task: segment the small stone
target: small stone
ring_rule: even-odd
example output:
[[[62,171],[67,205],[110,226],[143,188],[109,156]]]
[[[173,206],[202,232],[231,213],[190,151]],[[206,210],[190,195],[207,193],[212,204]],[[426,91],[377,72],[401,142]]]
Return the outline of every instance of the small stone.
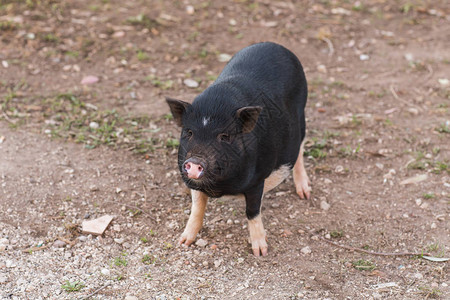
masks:
[[[205,247],[208,243],[206,240],[200,239],[198,240],[197,240],[195,244],[200,247]]]
[[[422,199],[419,198],[415,200],[416,205],[420,206],[422,203]]]
[[[183,82],[187,87],[192,88],[197,88],[199,85],[200,84],[196,81],[192,79],[186,78]]]
[[[335,172],[338,173],[343,173],[344,171],[344,167],[340,165],[338,165],[337,167],[336,165]]]
[[[365,54],[361,54],[359,57],[361,61],[365,61],[369,60],[370,56],[369,58],[369,55]]]
[[[429,207],[429,203],[427,202],[425,202],[421,204],[420,207],[420,208],[425,209],[427,209]]]
[[[117,232],[120,232],[121,230],[121,226],[118,224],[114,224],[113,226],[113,230]]]
[[[329,210],[331,206],[331,205],[324,200],[322,200],[320,204],[321,209],[325,211]]]
[[[114,242],[116,242],[118,244],[122,244],[126,241],[122,238],[114,238]]]
[[[195,12],[195,10],[193,6],[192,5],[188,5],[187,7],[186,5],[186,13],[189,15],[193,15]]]
[[[97,76],[90,75],[83,77],[83,78],[81,82],[81,84],[86,85],[94,84],[98,82],[99,80],[99,78]]]
[[[5,266],[7,267],[5,268],[13,268],[17,266],[12,260],[6,260]]]
[[[110,270],[105,268],[104,267],[101,271],[101,274],[105,276],[110,276]]]
[[[312,252],[312,251],[310,247],[309,246],[305,246],[307,247],[303,247],[301,250],[301,253],[306,254],[304,255],[309,254]]]
[[[99,124],[96,122],[92,121],[91,123],[90,121],[89,127],[92,129],[97,129],[99,128]]]
[[[71,258],[72,256],[72,252],[65,252],[64,254],[64,258],[67,259]]]
[[[448,287],[448,284],[444,282],[440,284],[442,285],[440,286],[444,287]]]
[[[227,62],[231,60],[232,56],[228,54],[224,53],[220,53],[222,54],[219,54],[218,59],[219,62]]]
[[[118,32],[114,32],[112,36],[115,38],[121,38],[125,36],[125,32],[123,31],[116,31]]]
[[[383,170],[384,169],[384,165],[380,163],[376,163],[375,165],[378,169]]]
[[[221,261],[219,260],[215,260],[214,262],[214,266],[217,268],[221,265]]]
[[[327,73],[327,69],[325,65],[318,65],[317,67],[317,71],[321,73]]]
[[[3,284],[7,282],[8,280],[7,276],[3,274],[1,274],[0,277],[0,284]]]
[[[219,247],[215,244],[212,244],[210,247],[211,250],[215,250]]]
[[[325,236],[326,239],[331,239],[331,236],[328,232]]]
[[[234,19],[230,19],[229,21],[229,25],[234,26],[238,25],[237,24],[237,21]]]
[[[445,87],[449,85],[450,83],[449,79],[445,78],[439,78],[438,81],[439,82],[441,86]]]
[[[237,262],[239,263],[243,263],[244,262],[244,258],[240,257],[241,258],[238,258]]]
[[[56,240],[53,244],[54,247],[58,248],[62,248],[66,246],[67,245],[66,242],[60,240]]]
[[[332,184],[333,182],[333,181],[327,178],[325,178],[324,181],[325,184]]]
[[[209,265],[208,261],[205,261],[201,264],[205,267],[208,267]]]
[[[83,242],[87,241],[87,237],[83,235],[79,236],[78,239],[82,242]]]
[[[432,228],[430,229],[436,229],[437,227],[436,223],[433,222],[430,227]]]
[[[2,65],[4,68],[8,68],[9,66],[8,61],[4,60],[2,61]]]
[[[82,226],[82,232],[84,233],[88,233],[96,235],[102,235],[111,221],[112,221],[113,217],[109,215],[106,215],[99,218],[93,220],[89,220],[83,221]]]
[[[414,278],[418,279],[419,280],[423,279],[423,275],[420,273],[416,273],[415,275],[414,273]]]
[[[404,56],[406,60],[410,62],[414,60],[414,57],[412,53],[406,53]]]
[[[139,300],[139,298],[135,296],[130,295],[126,295],[128,296],[125,296],[124,300]],[[161,296],[160,298],[161,300],[163,296]],[[164,297],[165,299],[165,296]]]

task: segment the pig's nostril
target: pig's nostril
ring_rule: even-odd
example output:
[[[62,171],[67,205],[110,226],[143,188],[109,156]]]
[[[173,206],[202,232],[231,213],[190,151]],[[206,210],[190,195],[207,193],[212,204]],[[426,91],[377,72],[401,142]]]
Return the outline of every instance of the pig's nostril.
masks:
[[[200,166],[198,166],[198,170],[199,172],[203,171],[203,168]]]
[[[190,162],[185,164],[185,168],[186,170],[190,170],[191,168],[191,163]]]

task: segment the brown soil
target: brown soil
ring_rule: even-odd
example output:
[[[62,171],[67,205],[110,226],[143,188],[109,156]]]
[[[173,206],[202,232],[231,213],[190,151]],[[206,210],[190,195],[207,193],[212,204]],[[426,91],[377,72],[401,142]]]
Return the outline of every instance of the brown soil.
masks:
[[[342,245],[379,252],[427,252],[437,257],[449,257],[450,245],[449,207],[450,193],[450,85],[450,10],[445,1],[361,1],[361,6],[347,1],[90,1],[0,1],[0,10],[0,198],[0,237],[10,240],[0,259],[22,262],[24,272],[39,280],[47,270],[60,275],[53,283],[40,282],[18,290],[19,271],[0,261],[1,297],[54,298],[47,286],[62,287],[66,279],[83,280],[86,287],[72,294],[60,291],[59,298],[85,297],[109,281],[113,282],[93,296],[102,299],[115,299],[133,295],[141,299],[157,298],[278,299],[417,299],[450,296],[448,262],[435,262],[408,256],[377,256],[343,249],[316,237],[321,236]],[[167,117],[165,95],[190,101],[214,80],[226,63],[219,61],[220,54],[233,54],[245,46],[260,41],[275,41],[296,52],[306,70],[310,94],[307,106],[307,170],[313,185],[312,201],[298,200],[291,178],[267,195],[263,203],[263,218],[268,236],[270,256],[256,259],[250,252],[243,201],[216,199],[209,201],[205,224],[198,237],[208,241],[207,247],[180,248],[175,246],[189,215],[190,200],[177,173],[176,152],[169,142],[178,136],[179,129]],[[60,126],[56,135],[50,121],[65,113],[75,120],[78,116],[74,111],[54,110],[51,102],[66,93],[102,111],[116,110],[120,116],[148,116],[142,128],[153,141],[152,150],[136,154],[134,141],[122,140],[89,144]],[[81,222],[107,214],[116,216],[103,237],[79,241]],[[66,265],[51,261],[58,249],[51,247],[38,251],[21,252],[30,247],[49,244],[60,236],[76,243],[64,247]],[[86,86],[80,83],[86,75],[97,75],[99,82]],[[122,268],[110,262],[123,254],[129,262]],[[200,83],[198,88],[188,88],[182,81],[188,77]],[[402,184],[404,180],[426,174],[424,181]],[[114,271],[110,278],[98,274],[105,265]],[[144,254],[153,257],[150,265],[141,261]],[[194,6],[193,14],[186,13],[188,5]],[[365,270],[358,265],[366,263],[372,264]],[[79,256],[85,263],[72,262]]]

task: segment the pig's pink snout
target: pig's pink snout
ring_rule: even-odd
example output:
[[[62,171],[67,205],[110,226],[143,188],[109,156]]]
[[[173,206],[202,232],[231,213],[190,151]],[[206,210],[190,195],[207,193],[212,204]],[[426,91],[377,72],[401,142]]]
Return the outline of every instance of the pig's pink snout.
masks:
[[[204,168],[200,162],[193,161],[189,160],[187,160],[184,164],[184,170],[186,171],[188,178],[193,179],[199,179],[203,176],[204,170]]]

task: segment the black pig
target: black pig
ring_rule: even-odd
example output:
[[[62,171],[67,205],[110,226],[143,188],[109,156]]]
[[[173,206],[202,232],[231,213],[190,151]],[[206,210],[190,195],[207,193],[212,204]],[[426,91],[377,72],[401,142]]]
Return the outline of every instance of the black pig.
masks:
[[[179,242],[188,246],[194,241],[202,225],[208,197],[244,194],[246,203],[246,213],[248,220],[253,253],[257,256],[267,254],[266,236],[261,217],[261,203],[264,192],[268,191],[283,181],[292,169],[297,193],[302,199],[310,197],[309,180],[304,167],[302,142],[305,136],[305,117],[304,110],[307,99],[307,84],[301,63],[294,54],[284,47],[274,43],[266,42],[247,47],[235,54],[215,82],[194,99],[192,104],[178,100],[168,98],[167,101],[175,121],[182,128],[178,158],[178,162],[183,180],[191,190],[192,200],[192,209],[188,222]]]

